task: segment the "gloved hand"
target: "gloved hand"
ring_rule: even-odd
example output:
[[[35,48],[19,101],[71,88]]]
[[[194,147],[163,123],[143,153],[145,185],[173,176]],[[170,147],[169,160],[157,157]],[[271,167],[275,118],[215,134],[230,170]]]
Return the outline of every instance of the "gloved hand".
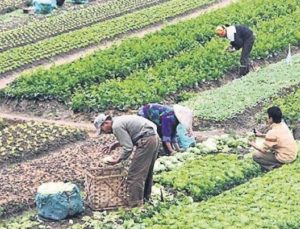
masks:
[[[234,47],[230,46],[225,50],[228,52],[235,52],[236,50]]]

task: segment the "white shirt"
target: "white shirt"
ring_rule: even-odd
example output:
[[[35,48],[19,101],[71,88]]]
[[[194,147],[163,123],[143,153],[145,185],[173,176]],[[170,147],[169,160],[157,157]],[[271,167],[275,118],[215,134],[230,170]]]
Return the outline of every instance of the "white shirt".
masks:
[[[228,26],[230,27],[226,27],[227,39],[228,39],[232,42],[235,40],[234,37],[235,32],[236,34],[236,30],[235,26]]]

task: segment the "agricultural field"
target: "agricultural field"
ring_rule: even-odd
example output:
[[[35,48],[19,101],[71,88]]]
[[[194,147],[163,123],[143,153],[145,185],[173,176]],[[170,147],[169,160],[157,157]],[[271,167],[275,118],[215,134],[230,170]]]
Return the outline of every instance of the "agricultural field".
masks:
[[[184,104],[190,107],[195,111],[195,115],[203,119],[207,119],[211,120],[220,121],[234,117],[239,114],[243,113],[246,109],[254,106],[265,100],[269,100],[279,94],[286,89],[299,86],[300,80],[299,73],[300,65],[296,63],[300,61],[300,55],[298,54],[294,56],[295,64],[290,66],[286,64],[285,60],[268,66],[256,72],[251,73],[241,79],[237,79],[220,88],[204,92],[196,97],[192,98],[186,102]],[[217,112],[221,110],[222,108],[222,112]],[[231,98],[237,98],[234,100]]]
[[[23,123],[14,125],[10,125],[4,128],[0,132],[0,164],[7,163],[8,161],[12,161],[23,160],[29,157],[40,154],[40,153],[54,149],[71,142],[75,142],[80,140],[84,140],[86,136],[84,132],[78,129],[74,129],[52,125],[51,124],[30,122],[28,123]]]
[[[73,4],[71,0],[47,15],[23,14],[22,8],[29,5],[28,1],[3,0],[0,6],[0,229],[28,229],[49,228],[88,229],[209,228],[213,229],[252,228],[292,229],[300,228],[299,214],[300,166],[299,156],[295,161],[266,173],[253,159],[254,148],[248,143],[254,141],[259,145],[263,144],[264,139],[253,134],[253,128],[265,133],[268,127],[265,123],[269,106],[279,106],[283,113],[283,118],[297,141],[299,155],[300,147],[300,0],[128,0],[92,0],[85,4]],[[95,211],[87,205],[88,194],[85,174],[91,168],[103,166],[107,160],[121,154],[121,147],[107,155],[100,149],[116,141],[113,135],[96,136],[93,121],[97,113],[104,112],[116,116],[127,114],[136,114],[139,106],[151,102],[182,105],[192,109],[194,117],[193,129],[196,137],[196,144],[172,156],[159,155],[155,163],[153,175],[152,199],[141,208],[128,209],[121,207],[112,211]],[[48,182],[72,182],[78,186],[85,205],[84,213],[59,221],[45,221],[37,216],[35,197],[39,186]],[[241,51],[232,53],[227,51],[229,41],[215,36],[215,27],[223,24],[242,24],[251,28],[255,35],[255,41],[251,56],[251,70],[246,76],[237,76]],[[74,61],[68,61],[71,55],[76,57]],[[59,57],[67,61],[58,62]],[[128,167],[130,159],[123,165]]]
[[[24,0],[3,0],[2,2],[1,0],[0,7],[0,13],[12,11],[16,9],[23,4],[25,4],[26,1]]]
[[[98,44],[102,40],[108,39],[120,34],[141,28],[177,15],[204,5],[211,2],[204,0],[189,0],[187,1],[172,0],[143,9],[101,22],[94,23],[90,26],[77,29],[68,32],[68,20],[73,24],[72,15],[66,17],[66,32],[56,36],[50,36],[61,33],[61,28],[53,29],[53,23],[59,22],[57,27],[62,27],[59,24],[60,18],[51,18],[45,22],[41,22],[37,24],[31,24],[24,26],[29,28],[24,33],[22,28],[11,31],[6,31],[3,38],[9,46],[6,47],[13,47],[1,53],[0,60],[3,61],[0,67],[0,74],[43,60],[48,59],[57,55],[70,52],[70,51]],[[107,6],[107,10],[101,8],[99,11],[103,17],[105,11],[116,11],[122,7],[111,10],[112,6]],[[83,18],[81,14],[94,14],[90,17],[96,17],[92,9],[91,12],[78,12],[79,18]],[[115,1],[119,4],[123,3],[123,10],[127,7],[126,1]],[[7,41],[7,37],[18,37],[16,41]],[[47,38],[31,44],[25,44],[43,38]],[[80,26],[81,23],[77,22],[73,27]],[[117,13],[107,12],[106,18],[109,13],[117,15]],[[170,7],[175,9],[169,12]],[[95,22],[102,19],[96,18]],[[42,23],[42,28],[38,25]],[[24,46],[16,47],[21,44]],[[21,33],[22,37],[17,35]],[[138,3],[133,6],[137,7]]]

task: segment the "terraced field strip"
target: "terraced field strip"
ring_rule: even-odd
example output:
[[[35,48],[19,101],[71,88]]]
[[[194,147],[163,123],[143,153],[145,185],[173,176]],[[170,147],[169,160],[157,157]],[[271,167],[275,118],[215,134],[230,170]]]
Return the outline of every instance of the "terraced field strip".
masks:
[[[122,81],[118,79],[108,80],[98,85],[93,84],[90,88],[86,88],[77,91],[72,98],[72,106],[73,110],[85,111],[110,109],[111,107],[119,109],[138,108],[140,105],[151,102],[160,102],[168,95],[176,93],[183,88],[192,86],[196,83],[200,83],[204,81],[217,79],[221,78],[224,74],[235,67],[239,64],[239,57],[238,53],[232,54],[224,51],[228,43],[219,39],[213,39],[203,46],[199,46],[190,51],[185,52],[178,55],[174,58],[164,61],[151,68],[139,72],[135,72]],[[289,15],[280,17],[269,21],[261,22],[258,27],[254,28],[255,32],[260,39],[256,42],[253,52],[254,58],[266,58],[279,51],[287,47],[289,43],[297,45],[299,41],[300,34],[297,28],[300,28],[300,11],[299,9]],[[201,112],[211,109],[210,98],[200,107]],[[284,31],[280,27],[281,24],[288,25]],[[198,103],[192,100],[192,108],[196,107]],[[218,111],[216,115],[220,115],[220,106],[216,111]],[[269,43],[271,34],[273,42]],[[221,104],[222,100],[217,102]],[[276,31],[276,36],[273,32]],[[235,101],[231,100],[232,104]],[[212,92],[210,92],[213,98]]]
[[[55,99],[69,102],[71,96],[76,93],[73,102],[73,110],[101,109],[112,106],[123,107],[140,105],[145,101],[157,101],[185,86],[192,85],[196,82],[212,79],[222,76],[224,72],[237,64],[237,55],[223,54],[224,43],[213,41],[209,42],[214,35],[214,27],[223,21],[224,12],[229,15],[230,20],[252,25],[259,24],[259,36],[265,32],[270,33],[271,27],[273,31],[272,36],[277,41],[266,47],[259,47],[268,42],[270,38],[266,36],[259,40],[258,49],[254,51],[256,57],[264,57],[283,47],[285,42],[295,42],[294,28],[298,26],[296,18],[299,8],[296,2],[292,0],[288,2],[280,0],[266,2],[261,0],[252,1],[247,0],[223,9],[215,11],[193,20],[169,27],[158,33],[150,35],[142,39],[133,39],[123,42],[120,46],[111,48],[70,64],[54,67],[49,70],[40,70],[30,74],[25,74],[16,81],[10,89],[6,90],[5,96],[32,99],[40,98]],[[295,24],[287,25],[284,32],[277,31],[278,24],[286,23],[292,16]],[[240,8],[248,8],[241,18]],[[95,86],[109,79],[117,79],[108,81],[102,86]],[[128,80],[120,81],[129,75]],[[145,71],[137,72],[145,67]],[[149,68],[155,64],[155,68]],[[223,58],[217,61],[218,57]],[[285,35],[290,32],[290,36]],[[140,87],[133,86],[138,84]]]
[[[36,42],[54,36],[94,24],[98,22],[102,21],[136,10],[165,2],[168,0],[133,0],[135,1],[127,0],[114,0],[103,3],[94,4],[78,10],[70,11],[43,19],[44,20],[37,20],[20,27],[0,33],[0,51],[2,52],[8,49]]]
[[[80,140],[84,140],[86,137],[84,131],[77,129],[62,127],[44,123],[29,122],[12,125],[8,125],[0,131],[0,165],[7,164],[15,162],[23,161],[27,159],[32,158],[44,152],[52,150],[60,147],[69,143],[73,143]]]
[[[201,93],[197,96],[189,100],[183,104],[193,109],[196,116],[203,119],[221,121],[235,117],[239,114],[243,113],[247,108],[251,108],[260,103],[270,99],[278,94],[285,89],[294,87],[300,84],[300,77],[299,73],[300,69],[300,54],[293,56],[294,64],[288,65],[285,60],[275,64],[272,64],[256,72],[252,72],[243,78],[235,80],[223,86],[223,87]]]
[[[227,228],[231,228],[233,224],[235,228],[299,228],[300,224],[299,217],[300,219],[299,206],[300,198],[298,194],[300,190],[299,181],[300,183],[300,162],[299,159],[291,165],[286,165],[267,174],[261,177],[255,178],[244,184],[225,192],[220,195],[199,203],[195,203],[188,206],[184,205],[180,206],[172,207],[168,210],[161,213],[150,219],[143,220],[145,228],[166,228],[170,229],[181,228],[212,228],[216,229]]]
[[[199,201],[207,199],[213,195],[216,195],[226,190],[242,183],[244,183],[250,179],[259,175],[261,170],[259,166],[251,158],[245,159],[240,159],[238,155],[216,154],[218,155],[210,155],[197,160],[189,161],[179,168],[159,175],[154,180],[165,186],[168,186],[180,191],[185,191],[197,201]]]
[[[52,57],[60,54],[69,52],[73,50],[82,48],[97,44],[102,40],[110,38],[123,33],[141,28],[161,21],[168,18],[184,13],[188,11],[212,2],[211,0],[189,0],[185,1],[177,0],[170,0],[168,2],[148,8],[126,15],[103,22],[98,23],[86,28],[60,35],[32,44],[8,50],[0,54],[0,60],[3,64],[0,64],[0,74],[7,72],[26,65],[31,64],[37,61]]]
[[[53,120],[44,118],[34,117],[26,115],[17,114],[11,113],[4,113],[0,112],[0,118],[10,120],[14,120],[17,122],[41,122],[50,124],[74,128],[83,129],[91,134],[91,136],[94,135],[95,131],[95,129],[92,123],[86,122],[76,122],[64,120]]]
[[[21,5],[25,3],[27,1],[25,0],[1,0],[0,5],[0,13],[4,13],[4,12],[12,10]]]
[[[300,89],[299,89],[286,96],[287,97],[278,98],[273,101],[269,104],[269,106],[264,109],[264,116],[266,113],[266,109],[271,106],[279,106],[281,109],[283,113],[284,117],[284,119],[286,119],[293,122],[299,122],[300,120]]]

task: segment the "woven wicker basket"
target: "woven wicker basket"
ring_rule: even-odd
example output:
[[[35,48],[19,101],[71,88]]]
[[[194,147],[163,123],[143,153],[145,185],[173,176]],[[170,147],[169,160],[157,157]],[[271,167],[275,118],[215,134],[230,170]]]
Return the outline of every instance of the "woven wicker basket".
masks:
[[[89,207],[94,210],[105,210],[114,209],[120,207],[124,207],[128,205],[127,196],[127,188],[126,184],[127,170],[121,165],[117,165],[118,166],[96,167],[90,168],[86,173],[85,179],[85,183],[86,201]]]

